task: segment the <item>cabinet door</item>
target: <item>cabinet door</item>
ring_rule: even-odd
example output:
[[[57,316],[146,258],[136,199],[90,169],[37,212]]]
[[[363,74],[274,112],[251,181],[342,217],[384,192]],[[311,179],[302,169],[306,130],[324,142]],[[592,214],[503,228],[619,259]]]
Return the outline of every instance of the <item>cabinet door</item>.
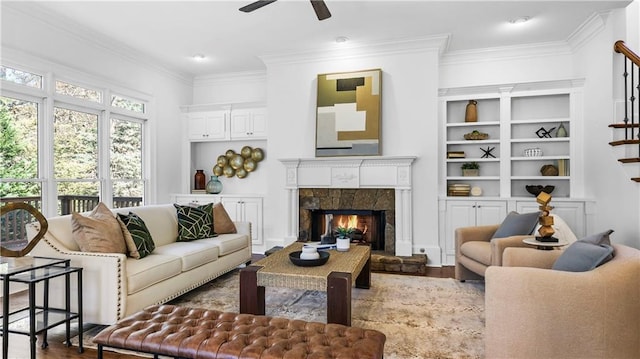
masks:
[[[443,255],[444,264],[449,265],[455,264],[455,228],[474,226],[475,222],[476,211],[474,201],[448,201],[446,205],[445,233],[444,257]]]
[[[229,198],[223,197],[222,202],[231,219],[235,221],[251,222],[251,232],[252,242],[256,244],[262,244],[262,198],[254,198],[250,197],[244,198]]]
[[[476,203],[476,226],[500,224],[506,216],[506,203],[501,201],[480,201]]]
[[[251,139],[266,138],[266,109],[239,109],[237,110],[233,110],[231,116],[231,126],[230,135],[232,139]]]
[[[582,238],[586,235],[585,210],[585,204],[582,202],[553,202],[549,203],[554,207],[551,212],[551,213],[556,215],[563,219],[571,229],[577,238]],[[520,213],[534,212],[539,211],[538,204],[534,201],[529,202],[519,201],[517,204],[516,210]]]
[[[226,125],[226,111],[214,111],[210,112],[189,113],[188,117],[188,139],[194,141],[203,141],[222,140],[226,138],[226,131],[225,133]]]

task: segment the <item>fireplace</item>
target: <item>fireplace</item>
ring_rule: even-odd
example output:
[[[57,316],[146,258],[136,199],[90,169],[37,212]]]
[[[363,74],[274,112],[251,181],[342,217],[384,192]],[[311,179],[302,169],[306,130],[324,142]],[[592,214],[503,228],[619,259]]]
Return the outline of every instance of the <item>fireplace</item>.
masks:
[[[353,243],[358,243],[369,244],[372,250],[385,251],[385,210],[357,210],[353,209],[325,210],[321,209],[319,210],[311,210],[311,227],[310,240],[325,243],[334,243],[336,236],[335,234],[338,227],[352,228],[353,230],[349,237]]]
[[[411,167],[416,157],[408,156],[371,156],[369,157],[344,157],[279,159],[285,167],[285,185],[287,206],[283,214],[287,221],[284,243],[289,243],[295,240],[310,240],[311,230],[311,210],[369,210],[384,211],[384,244],[385,252],[399,256],[411,256],[413,252],[412,183]]]
[[[351,238],[355,241],[370,243],[373,250],[381,251],[391,254],[395,254],[395,191],[391,189],[331,189],[316,188],[312,189],[299,189],[299,233],[298,240],[309,241],[322,241],[323,236],[334,236],[336,226],[346,226],[358,229]]]

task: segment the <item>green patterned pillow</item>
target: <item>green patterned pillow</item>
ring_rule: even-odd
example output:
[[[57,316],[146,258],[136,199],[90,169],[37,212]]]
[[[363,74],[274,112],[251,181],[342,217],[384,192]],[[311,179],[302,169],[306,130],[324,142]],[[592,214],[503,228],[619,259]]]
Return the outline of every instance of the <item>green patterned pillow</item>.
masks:
[[[177,209],[178,229],[178,235],[177,242],[215,237],[216,235],[213,228],[213,203],[201,206],[187,206],[175,204],[173,206]]]
[[[155,248],[155,244],[152,239],[151,235],[143,220],[139,216],[130,211],[128,215],[122,214],[118,214],[117,218],[122,230],[126,243],[129,256],[138,259],[143,258],[152,253]]]

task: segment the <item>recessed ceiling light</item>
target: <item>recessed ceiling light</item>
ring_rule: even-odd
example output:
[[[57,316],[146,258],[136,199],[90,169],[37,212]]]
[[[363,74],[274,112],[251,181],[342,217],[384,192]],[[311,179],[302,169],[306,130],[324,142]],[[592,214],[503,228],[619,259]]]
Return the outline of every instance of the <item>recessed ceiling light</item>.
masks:
[[[343,43],[347,42],[348,40],[349,39],[345,36],[338,36],[337,38],[336,36],[335,42],[340,44]]]
[[[510,20],[509,19],[509,23],[516,25],[521,24],[528,22],[531,18],[530,16],[522,16],[514,18]]]
[[[206,59],[205,55],[201,54],[196,54],[192,56],[193,60],[200,62],[200,61],[204,61]]]

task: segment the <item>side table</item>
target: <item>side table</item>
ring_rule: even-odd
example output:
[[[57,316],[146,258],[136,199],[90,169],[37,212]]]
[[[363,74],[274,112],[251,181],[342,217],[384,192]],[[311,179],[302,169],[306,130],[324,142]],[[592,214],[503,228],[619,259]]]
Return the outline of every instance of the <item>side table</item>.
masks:
[[[66,344],[70,347],[70,324],[73,319],[78,319],[79,343],[78,353],[83,353],[82,338],[83,334],[82,321],[82,267],[70,267],[70,260],[42,257],[24,256],[26,257],[0,257],[0,279],[3,283],[3,309],[1,333],[3,339],[2,358],[8,358],[9,334],[29,335],[30,339],[30,355],[32,359],[36,358],[35,344],[37,340],[36,335],[43,332],[42,348],[47,348],[47,330],[61,324],[66,324]],[[10,288],[10,283],[22,283],[28,285],[29,306],[9,312]],[[65,308],[55,308],[49,307],[49,280],[61,276],[65,278]],[[70,277],[74,272],[77,277],[78,312],[72,312],[70,302]],[[43,281],[43,302],[41,306],[36,304],[36,284]]]
[[[528,237],[523,239],[523,243],[529,244],[537,247],[537,249],[544,250],[550,250],[564,246],[565,246],[569,243],[563,240],[559,240],[558,242],[544,242],[536,240],[535,237]]]

